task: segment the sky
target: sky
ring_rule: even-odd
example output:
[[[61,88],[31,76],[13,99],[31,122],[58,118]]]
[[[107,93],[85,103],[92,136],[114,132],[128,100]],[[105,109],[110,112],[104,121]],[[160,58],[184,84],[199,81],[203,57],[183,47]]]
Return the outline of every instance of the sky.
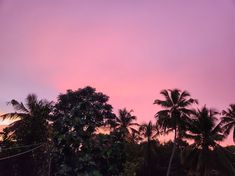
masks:
[[[235,0],[199,0],[195,1],[181,0],[147,0],[143,1],[137,0],[59,0],[0,0],[0,112],[7,112],[12,109],[5,103],[13,98],[23,102],[28,93],[36,93],[39,97],[55,101],[59,93],[64,93],[68,89],[75,90],[89,85],[109,96],[115,112],[121,108],[133,109],[140,123],[145,121],[154,120],[154,115],[160,108],[153,104],[154,99],[161,98],[159,92],[163,89],[178,88],[182,90],[188,90],[194,98],[199,99],[200,107],[204,105],[222,110],[235,101],[235,21]]]

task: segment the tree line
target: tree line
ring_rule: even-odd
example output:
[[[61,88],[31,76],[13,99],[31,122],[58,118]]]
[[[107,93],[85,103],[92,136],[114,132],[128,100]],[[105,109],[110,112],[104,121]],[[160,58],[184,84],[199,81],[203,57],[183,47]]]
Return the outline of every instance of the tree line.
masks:
[[[9,102],[14,108],[15,112],[0,115],[2,119],[10,119],[14,121],[1,131],[0,154],[0,176],[7,176],[127,176],[223,176],[235,176],[235,146],[222,147],[219,143],[226,139],[231,132],[233,135],[233,140],[235,143],[235,104],[231,104],[227,109],[220,112],[205,106],[198,108],[198,100],[191,97],[189,92],[176,89],[167,89],[160,92],[162,99],[157,99],[153,102],[161,109],[155,115],[155,121],[142,124],[137,123],[137,117],[133,115],[133,111],[125,108],[119,110],[116,115],[113,111],[113,107],[108,103],[109,97],[101,92],[97,92],[95,88],[88,86],[75,91],[69,90],[64,94],[59,95],[56,102],[52,102],[43,99],[39,100],[35,94],[29,94],[26,99],[25,104],[14,99]],[[174,140],[163,143],[159,142],[159,136],[170,133],[174,135]]]

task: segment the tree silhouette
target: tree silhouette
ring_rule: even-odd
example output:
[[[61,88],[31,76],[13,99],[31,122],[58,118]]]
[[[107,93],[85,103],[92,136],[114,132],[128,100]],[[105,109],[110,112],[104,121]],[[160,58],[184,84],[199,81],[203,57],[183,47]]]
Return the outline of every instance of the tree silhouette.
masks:
[[[151,176],[152,174],[153,169],[157,163],[154,162],[154,158],[156,158],[156,151],[157,143],[159,143],[159,141],[156,141],[156,137],[159,135],[159,130],[157,126],[152,124],[152,122],[150,121],[147,123],[145,123],[140,126],[139,129],[140,134],[142,135],[145,140],[146,138],[146,142],[142,143],[142,150],[144,154],[144,167],[146,171],[145,172],[146,176]]]
[[[235,104],[231,104],[227,110],[223,110],[222,113],[223,116],[221,122],[223,125],[223,126],[224,133],[227,137],[232,130],[233,134],[233,140],[235,143]]]
[[[21,101],[21,103],[15,100],[14,99],[9,102],[13,107],[16,111],[17,112],[9,113],[0,116],[4,119],[9,119],[14,120],[9,126],[4,129],[4,131],[8,134],[5,138],[9,140],[16,140],[18,144],[32,144],[46,142],[48,139],[50,130],[49,129],[48,121],[51,117],[52,106],[52,102],[48,102],[47,100],[38,100],[36,95],[34,94],[29,94],[26,99],[26,104],[24,105]]]
[[[14,120],[10,125],[3,130],[3,140],[1,144],[4,148],[6,147],[10,148],[13,147],[13,149],[5,152],[5,154],[12,155],[29,149],[31,148],[26,146],[36,146],[40,145],[41,147],[34,151],[12,159],[9,159],[12,163],[10,171],[15,175],[41,175],[39,176],[47,175],[48,164],[49,160],[49,149],[51,137],[51,128],[48,121],[50,120],[51,116],[52,107],[52,102],[48,102],[47,100],[39,100],[35,94],[29,94],[26,99],[25,104],[24,104],[13,99],[9,102],[17,112],[9,113],[0,116],[4,119],[9,119]],[[16,148],[19,147],[19,149]]]
[[[1,137],[0,144],[0,175],[19,176],[27,176],[31,175],[40,176],[50,175],[59,176],[81,175],[98,176],[119,176],[123,175],[128,176],[152,176],[159,175],[184,176],[188,175],[195,176],[207,176],[211,175],[224,176],[231,176],[235,175],[235,146],[222,147],[220,144],[232,131],[234,143],[235,141],[235,104],[232,104],[220,114],[215,109],[209,109],[205,106],[200,109],[194,110],[191,106],[198,103],[196,99],[191,98],[190,93],[176,89],[161,90],[160,94],[164,97],[161,99],[155,99],[154,104],[160,105],[160,109],[155,115],[156,123],[149,121],[148,123],[138,124],[132,110],[120,109],[116,116],[113,112],[113,107],[108,103],[109,97],[101,92],[97,92],[95,88],[88,86],[74,91],[70,90],[63,94],[59,95],[56,103],[49,102],[45,100],[39,100],[35,94],[29,94],[24,104],[14,99],[9,102],[15,110],[15,112],[5,114],[0,116],[3,119],[12,119],[12,123],[0,132]],[[174,133],[174,141],[160,143],[157,136],[163,134]],[[218,118],[222,113],[222,119],[218,122]]]
[[[194,140],[194,144],[187,148],[184,153],[183,159],[183,163],[190,168],[189,170],[197,175],[204,176],[211,174],[212,171],[217,172],[219,171],[225,174],[229,171],[231,175],[234,175],[234,169],[229,159],[225,156],[227,152],[220,150],[218,142],[224,141],[225,137],[222,132],[221,123],[216,124],[218,112],[212,109],[209,109],[204,106],[201,110],[197,110],[194,115],[191,123],[189,126],[188,131],[184,136],[188,138]],[[215,166],[220,162],[220,166]]]
[[[116,118],[116,130],[122,133],[125,140],[129,140],[131,137],[131,133],[134,132],[134,133],[137,132],[135,128],[132,127],[134,126],[138,126],[138,123],[133,122],[136,120],[136,116],[134,116],[131,114],[133,111],[134,110],[128,111],[125,107],[124,109],[120,109],[118,113],[118,116]]]
[[[192,109],[188,109],[189,106],[195,103],[199,102],[195,99],[190,98],[190,94],[186,91],[182,91],[177,89],[172,89],[174,90],[163,90],[159,93],[164,96],[164,100],[156,99],[153,103],[159,105],[164,109],[156,113],[155,117],[156,117],[159,127],[163,129],[165,133],[169,132],[174,131],[174,145],[172,150],[172,154],[170,158],[168,167],[167,172],[167,176],[171,175],[170,174],[171,166],[174,155],[176,148],[176,144],[177,138],[181,137],[182,133],[186,130],[186,125],[190,120],[189,115],[193,113]]]
[[[152,141],[153,140],[155,140],[157,136],[158,136],[160,132],[157,126],[152,124],[152,122],[150,121],[147,123],[142,123],[144,124],[140,125],[139,130],[140,135],[142,135],[146,140],[147,138],[147,141],[148,143]]]
[[[100,92],[96,92],[94,88],[88,86],[84,88],[76,90],[77,91],[68,90],[66,94],[62,94],[58,96],[58,101],[55,106],[54,118],[53,123],[54,130],[55,158],[55,170],[56,174],[61,175],[88,175],[97,174],[100,172],[94,159],[96,152],[94,152],[94,146],[93,144],[96,139],[96,129],[100,127],[110,123],[114,120],[115,116],[112,112],[112,106],[108,102],[109,97]]]

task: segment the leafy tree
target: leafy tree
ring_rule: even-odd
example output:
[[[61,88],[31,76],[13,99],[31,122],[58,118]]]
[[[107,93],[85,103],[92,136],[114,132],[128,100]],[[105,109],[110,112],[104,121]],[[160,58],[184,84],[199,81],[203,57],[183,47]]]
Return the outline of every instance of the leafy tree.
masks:
[[[225,137],[222,132],[221,123],[216,124],[218,112],[212,109],[209,109],[204,106],[202,109],[195,112],[194,117],[185,136],[186,137],[194,140],[194,144],[189,147],[185,149],[183,157],[182,157],[184,165],[188,167],[189,171],[197,175],[204,176],[211,174],[211,172],[219,172],[230,175],[234,175],[234,169],[228,158],[226,156],[226,152],[222,150],[218,143],[218,142],[223,141]],[[216,164],[220,163],[219,168]]]
[[[99,169],[100,174],[104,176],[116,175],[117,176],[122,174],[124,169],[124,164],[126,160],[125,155],[124,145],[117,134],[114,133],[116,132],[112,132],[112,133],[108,135],[106,134],[96,134],[91,142],[92,148],[91,152],[93,156],[94,162],[96,163],[97,169],[98,171]]]
[[[143,158],[142,152],[141,145],[137,143],[133,143],[131,140],[131,142],[127,142],[125,143],[125,147],[124,154],[126,158],[125,157],[124,171],[124,175],[127,176],[133,176],[138,175],[136,174],[140,171],[142,164],[143,166],[144,160],[144,156]]]
[[[53,120],[54,131],[55,157],[54,161],[55,165],[56,175],[80,175],[84,174],[93,175],[97,175],[101,173],[97,167],[97,163],[94,162],[94,153],[93,151],[94,147],[92,142],[95,138],[95,133],[98,128],[107,124],[112,125],[114,122],[115,116],[112,112],[112,106],[108,102],[109,97],[100,92],[96,92],[94,88],[90,87],[86,87],[76,91],[68,90],[66,94],[62,94],[58,96],[58,101],[55,106],[55,111],[54,113],[55,117]]]
[[[190,109],[187,108],[194,103],[198,103],[196,99],[194,99],[190,98],[190,94],[186,91],[182,91],[177,89],[172,89],[174,90],[163,90],[159,93],[164,96],[164,100],[156,99],[153,103],[159,105],[164,109],[157,112],[156,117],[159,127],[163,129],[165,133],[169,132],[174,131],[174,146],[172,150],[172,155],[171,155],[167,171],[167,176],[171,175],[170,174],[171,166],[174,155],[176,148],[176,143],[177,139],[181,137],[183,133],[186,129],[186,125],[190,120],[189,116],[194,112]]]
[[[222,111],[222,115],[223,115],[221,122],[223,125],[223,126],[224,133],[227,137],[232,130],[233,132],[233,140],[235,143],[235,104],[231,104],[229,108],[226,110]]]

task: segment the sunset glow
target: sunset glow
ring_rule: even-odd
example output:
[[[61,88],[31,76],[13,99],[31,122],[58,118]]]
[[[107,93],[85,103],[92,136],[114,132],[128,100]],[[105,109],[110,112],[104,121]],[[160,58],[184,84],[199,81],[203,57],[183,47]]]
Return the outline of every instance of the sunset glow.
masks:
[[[75,0],[67,1],[59,0],[55,3],[45,0],[40,1],[24,0],[19,1],[13,0],[1,0],[0,5],[0,59],[1,63],[0,76],[1,87],[0,100],[0,112],[7,112],[11,109],[5,104],[12,98],[23,101],[28,93],[35,93],[40,97],[55,101],[59,93],[63,93],[68,89],[76,89],[89,85],[109,96],[115,112],[121,108],[133,109],[139,123],[151,120],[155,122],[154,115],[160,108],[153,104],[154,99],[162,97],[158,94],[162,89],[177,88],[189,91],[193,98],[197,98],[201,106],[206,105],[221,110],[226,108],[231,103],[235,103],[235,68],[235,4],[233,0],[218,1],[212,0],[199,0],[192,2],[186,0],[172,1],[110,1],[106,0],[96,1]],[[230,138],[225,144],[233,143]]]

